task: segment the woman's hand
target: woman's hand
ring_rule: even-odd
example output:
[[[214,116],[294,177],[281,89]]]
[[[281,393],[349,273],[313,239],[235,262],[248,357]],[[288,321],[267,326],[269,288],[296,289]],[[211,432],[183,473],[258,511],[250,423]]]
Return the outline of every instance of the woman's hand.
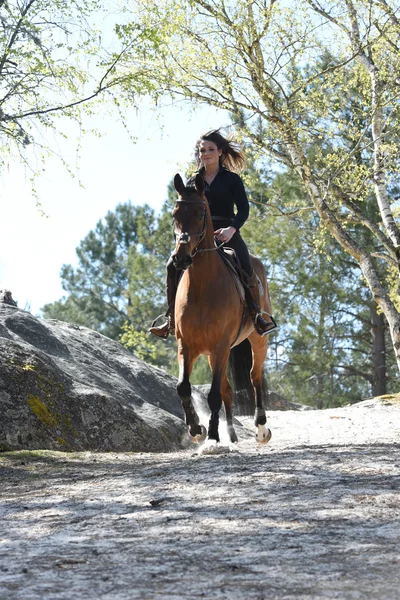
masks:
[[[214,231],[214,235],[220,243],[226,242],[224,243],[229,242],[229,241],[236,232],[236,229],[232,226],[225,228],[221,228]]]

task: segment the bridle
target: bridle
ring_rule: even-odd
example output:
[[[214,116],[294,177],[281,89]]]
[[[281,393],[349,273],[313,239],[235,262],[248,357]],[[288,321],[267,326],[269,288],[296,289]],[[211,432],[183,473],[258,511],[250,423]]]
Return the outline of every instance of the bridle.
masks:
[[[208,249],[199,249],[198,247],[201,242],[204,238],[206,230],[206,220],[207,216],[206,205],[205,201],[201,199],[195,200],[190,200],[178,199],[176,203],[197,204],[202,204],[204,207],[203,223],[202,230],[198,233],[194,233],[190,234],[186,232],[179,233],[174,230],[174,235],[175,241],[178,237],[178,243],[182,244],[186,244],[190,243],[191,239],[198,237],[199,239],[196,245],[191,254],[192,258],[198,253],[202,253],[208,250],[213,250],[216,248]]]
[[[202,204],[204,207],[204,213],[203,226],[201,232],[199,233],[190,234],[186,232],[179,233],[174,230],[174,237],[175,241],[179,235],[178,242],[182,244],[186,244],[190,242],[192,238],[196,237],[200,238],[191,254],[192,259],[196,254],[203,254],[210,251],[215,251],[224,246],[226,242],[219,243],[215,243],[214,247],[210,248],[205,248],[199,249],[198,247],[201,242],[204,238],[206,229],[206,220],[207,216],[206,207],[206,203],[203,199],[193,200],[187,200],[180,198],[175,203]]]

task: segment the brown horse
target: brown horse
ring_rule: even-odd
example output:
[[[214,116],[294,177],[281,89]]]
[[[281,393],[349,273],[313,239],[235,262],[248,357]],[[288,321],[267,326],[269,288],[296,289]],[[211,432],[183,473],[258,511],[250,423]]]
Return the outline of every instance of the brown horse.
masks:
[[[186,187],[178,173],[174,179],[174,186],[179,195],[173,214],[176,244],[172,259],[176,268],[184,271],[178,286],[175,304],[175,328],[178,347],[179,377],[177,389],[185,414],[190,436],[197,443],[206,439],[207,432],[200,422],[192,403],[190,377],[196,359],[202,354],[207,355],[212,373],[212,381],[208,402],[211,413],[208,431],[208,439],[219,442],[219,411],[224,403],[230,441],[237,442],[237,437],[233,426],[232,411],[233,392],[227,378],[227,367],[233,346],[236,352],[247,345],[243,344],[248,338],[251,345],[252,363],[250,373],[252,388],[252,413],[255,407],[255,422],[258,440],[264,443],[269,441],[272,433],[266,427],[266,416],[262,404],[263,365],[267,352],[268,340],[255,332],[253,323],[240,296],[232,274],[215,246],[213,225],[207,200],[204,194],[204,183],[201,175],[196,177],[194,186]],[[262,309],[271,314],[270,300],[265,272],[262,262],[252,256],[252,263],[265,290]],[[232,372],[234,379],[238,373]]]

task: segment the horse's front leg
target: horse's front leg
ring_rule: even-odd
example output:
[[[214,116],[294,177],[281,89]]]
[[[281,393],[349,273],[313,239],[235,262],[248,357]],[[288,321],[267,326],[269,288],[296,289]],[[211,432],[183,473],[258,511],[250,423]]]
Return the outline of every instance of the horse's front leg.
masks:
[[[225,369],[225,373],[223,374],[221,387],[222,399],[224,405],[228,432],[231,443],[235,443],[239,441],[233,425],[233,410],[232,412],[233,396],[232,389],[229,383],[227,375]]]
[[[249,338],[252,347],[253,361],[252,368],[250,374],[251,379],[255,394],[256,405],[255,412],[255,419],[254,423],[257,428],[257,438],[258,442],[263,444],[269,442],[271,438],[271,431],[266,425],[267,421],[265,411],[262,404],[262,392],[263,370],[263,366],[267,353],[268,341],[266,337],[261,337],[253,332]]]
[[[218,442],[220,441],[219,432],[219,414],[222,404],[222,392],[221,394],[222,383],[224,383],[224,392],[225,390],[226,370],[230,349],[229,344],[224,344],[218,351],[212,354],[209,360],[212,373],[212,382],[210,391],[208,395],[208,402],[211,413],[210,417],[208,435],[208,439]],[[229,417],[227,413],[227,420]]]
[[[177,392],[181,400],[182,406],[185,413],[185,421],[188,427],[189,435],[194,442],[199,443],[205,440],[207,433],[205,427],[200,424],[199,419],[192,402],[190,377],[196,357],[192,355],[187,347],[186,347],[179,338],[178,343],[179,378],[177,385]]]

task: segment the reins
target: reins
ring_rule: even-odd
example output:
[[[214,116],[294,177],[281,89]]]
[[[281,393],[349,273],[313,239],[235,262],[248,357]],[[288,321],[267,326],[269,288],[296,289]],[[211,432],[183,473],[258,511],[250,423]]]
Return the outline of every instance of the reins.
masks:
[[[198,249],[197,247],[195,248],[196,252],[191,256],[195,256],[196,254],[200,254],[200,255],[206,252],[213,251],[215,251],[224,246],[226,242],[222,242],[222,243],[211,248]]]

